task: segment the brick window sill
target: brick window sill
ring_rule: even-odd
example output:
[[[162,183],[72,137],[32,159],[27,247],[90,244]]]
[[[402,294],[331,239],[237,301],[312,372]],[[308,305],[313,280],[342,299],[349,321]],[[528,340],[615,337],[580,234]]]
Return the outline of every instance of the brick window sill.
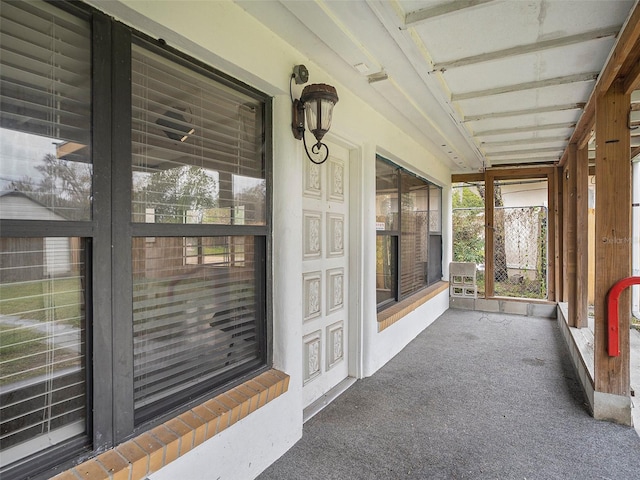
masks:
[[[279,396],[288,390],[289,376],[282,372],[272,369],[176,417],[161,425],[56,476],[51,480],[140,480],[173,461]]]
[[[392,325],[414,310],[440,293],[448,289],[450,283],[441,281],[405,299],[382,311],[377,314],[378,332],[380,332]]]

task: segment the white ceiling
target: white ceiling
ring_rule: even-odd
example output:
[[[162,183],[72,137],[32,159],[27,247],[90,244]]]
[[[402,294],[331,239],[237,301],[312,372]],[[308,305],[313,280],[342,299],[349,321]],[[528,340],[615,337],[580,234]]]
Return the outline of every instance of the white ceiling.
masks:
[[[474,172],[488,166],[552,163],[559,160],[616,40],[617,35],[635,4],[635,0],[345,0],[235,0],[240,6],[350,89],[440,157],[456,173]]]

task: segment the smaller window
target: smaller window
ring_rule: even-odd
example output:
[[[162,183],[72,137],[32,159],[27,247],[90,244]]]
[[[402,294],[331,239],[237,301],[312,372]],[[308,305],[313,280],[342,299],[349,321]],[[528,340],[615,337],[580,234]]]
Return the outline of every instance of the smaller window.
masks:
[[[379,157],[376,162],[376,230],[377,234],[376,257],[376,290],[378,310],[411,295],[441,279],[442,248],[441,233],[441,189],[427,181]]]

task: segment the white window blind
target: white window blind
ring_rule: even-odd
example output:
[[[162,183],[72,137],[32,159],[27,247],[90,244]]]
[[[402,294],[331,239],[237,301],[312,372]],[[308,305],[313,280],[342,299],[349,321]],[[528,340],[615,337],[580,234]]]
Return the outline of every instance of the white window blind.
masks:
[[[134,403],[137,424],[194,396],[214,389],[263,364],[265,360],[265,304],[264,295],[267,219],[263,129],[264,102],[206,74],[186,67],[176,57],[165,58],[140,45],[132,46],[132,220],[138,224],[139,235],[132,239],[133,283]],[[189,224],[195,237],[160,235],[169,224]],[[152,228],[154,236],[143,236],[145,229]],[[249,236],[243,228],[256,227]]]
[[[137,222],[148,222],[147,209],[153,208],[155,213],[154,223],[245,224],[265,225],[265,177],[263,147],[263,107],[262,102],[142,48],[134,44],[132,54],[132,108],[133,220]]]
[[[90,27],[87,22],[72,16],[44,2],[23,2],[3,1],[0,10],[0,142],[11,147],[2,149],[0,166],[1,190],[19,191],[46,207],[51,214],[49,220],[90,220],[91,175],[90,152],[91,98]],[[14,211],[14,218],[28,218],[36,206]]]
[[[85,431],[86,405],[84,276],[83,251],[80,238],[51,237],[47,238],[1,238],[0,246],[0,457],[5,465]]]
[[[236,236],[232,237],[155,237],[152,242],[144,238],[135,238],[133,253],[134,277],[133,307],[135,408],[139,409],[198,386],[219,383],[230,374],[259,360],[261,351],[258,338],[261,319],[261,298],[255,287],[261,282],[256,276],[254,237]]]

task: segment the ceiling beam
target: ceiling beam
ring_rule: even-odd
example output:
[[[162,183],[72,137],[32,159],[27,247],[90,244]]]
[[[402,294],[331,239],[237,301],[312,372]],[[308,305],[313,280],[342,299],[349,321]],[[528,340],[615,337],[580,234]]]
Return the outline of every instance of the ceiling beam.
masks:
[[[559,152],[561,155],[563,151],[563,147],[543,147],[543,148],[516,150],[497,152],[487,153],[486,156],[490,159],[496,157],[533,154],[544,153]]]
[[[516,157],[518,156],[501,159],[495,159],[491,162],[493,166],[500,165],[517,165],[524,166],[528,164],[535,163],[554,163],[558,161],[558,157],[550,157],[546,156],[538,157]]]
[[[495,118],[500,118],[534,114],[561,111],[582,109],[586,106],[584,102],[569,104],[561,105],[554,105],[543,107],[510,111],[496,112],[463,117],[463,122],[467,122]]]
[[[535,143],[567,142],[570,137],[562,136],[560,137],[540,137],[507,141],[487,142],[481,142],[481,146],[485,147],[494,147],[516,145],[523,145]]]
[[[442,72],[452,68],[502,59],[513,56],[527,54],[574,44],[596,39],[609,37],[617,35],[620,30],[621,26],[614,26],[569,36],[537,42],[532,44],[522,45],[505,49],[438,63],[434,63],[433,68]]]
[[[473,133],[474,137],[478,137],[496,135],[516,133],[527,132],[538,130],[545,130],[558,129],[573,128],[577,125],[574,121],[573,123],[560,123],[556,124],[536,125],[531,126],[517,127],[498,129],[475,132]]]
[[[598,72],[585,73],[534,81],[482,90],[456,94],[452,94],[451,101],[458,101],[484,97],[508,93],[535,89],[572,83],[592,81],[596,80],[598,76]]]
[[[412,11],[406,14],[404,23],[406,27],[412,27],[419,23],[423,22],[430,19],[465,9],[491,2],[495,0],[456,0],[456,1]]]

